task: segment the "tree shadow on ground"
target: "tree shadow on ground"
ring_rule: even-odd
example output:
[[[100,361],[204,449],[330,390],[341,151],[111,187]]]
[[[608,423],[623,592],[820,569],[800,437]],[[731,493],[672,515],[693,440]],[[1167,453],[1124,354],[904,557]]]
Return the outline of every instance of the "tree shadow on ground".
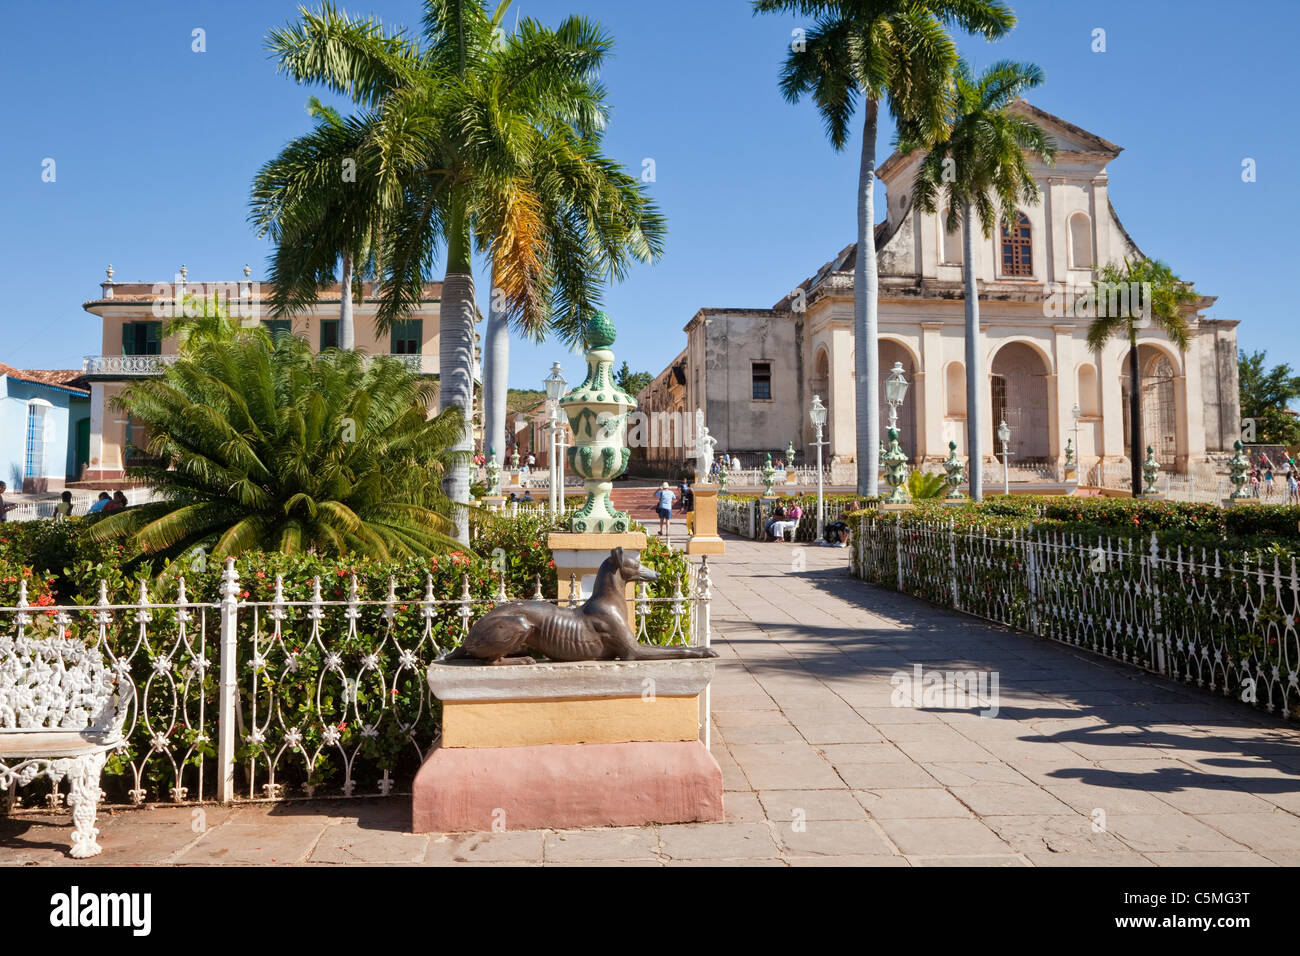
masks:
[[[878,628],[753,621],[743,624],[734,638],[726,620],[716,622],[723,639],[741,649],[747,668],[757,677],[801,674],[840,681],[876,680],[887,686],[892,676],[917,664],[929,669],[998,672],[1002,702],[996,718],[1025,724],[1018,741],[1115,749],[1114,759],[1164,762],[1168,765],[1128,770],[1102,768],[1093,763],[1113,759],[1103,753],[1079,758],[1079,766],[1057,770],[1045,776],[1105,787],[1163,793],[1195,789],[1267,794],[1300,793],[1300,731],[1295,725],[1220,694],[1149,673],[1092,652],[990,623],[858,580],[843,567],[765,572],[761,567],[750,571],[751,578],[797,576],[830,597],[884,619]],[[789,657],[763,659],[743,654],[744,646],[771,647],[773,641],[793,646]],[[1048,721],[1070,721],[1077,725],[1045,732],[1035,726]]]

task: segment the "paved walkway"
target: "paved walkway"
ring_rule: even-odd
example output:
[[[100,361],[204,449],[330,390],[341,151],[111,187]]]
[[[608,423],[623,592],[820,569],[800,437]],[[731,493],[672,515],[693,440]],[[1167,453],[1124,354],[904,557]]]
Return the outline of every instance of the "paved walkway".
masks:
[[[713,751],[724,771],[726,823],[595,830],[436,836],[410,834],[406,799],[116,811],[101,815],[102,863],[394,863],[680,865],[1296,865],[1300,857],[1300,731],[1247,709],[1071,649],[994,627],[865,585],[847,576],[845,550],[728,540],[728,555],[714,562],[714,635],[721,658],[714,690]],[[919,664],[929,671],[984,670],[998,674],[999,714],[983,718],[971,710],[893,707],[891,677]],[[0,863],[69,862],[67,818],[22,812],[0,824]]]

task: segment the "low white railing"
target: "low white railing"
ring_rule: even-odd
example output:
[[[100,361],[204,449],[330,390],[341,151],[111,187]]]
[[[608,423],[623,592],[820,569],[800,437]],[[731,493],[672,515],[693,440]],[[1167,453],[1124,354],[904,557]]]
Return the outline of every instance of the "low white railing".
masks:
[[[1163,473],[1157,476],[1156,487],[1158,492],[1171,500],[1199,503],[1220,504],[1232,494],[1233,487],[1227,475],[1185,475]],[[1107,462],[1095,464],[1086,470],[1081,484],[1088,487],[1132,492],[1132,476],[1128,465]],[[1285,504],[1285,489],[1279,481],[1276,486],[1282,488],[1277,503]]]
[[[951,524],[901,524],[888,520],[863,521],[853,540],[853,574],[867,581],[1029,633],[1079,647],[1247,702],[1286,717],[1295,713],[1300,700],[1300,579],[1295,558],[1283,566],[1276,557],[1242,562],[1220,553],[1161,548],[1153,535],[1149,545],[1133,539],[1087,539],[1079,535],[1025,531],[956,530]]]
[[[793,484],[806,487],[816,487],[818,473],[816,468],[798,467],[792,470],[795,478],[791,483],[789,479],[790,469],[776,469],[774,477],[774,491],[778,492],[781,487],[787,484]],[[763,488],[762,469],[742,469],[734,472],[726,471],[726,482],[728,487]],[[831,484],[832,475],[829,466],[822,470],[823,484]],[[716,483],[717,477],[710,479]]]
[[[439,356],[435,355],[413,354],[391,354],[386,357],[399,361],[415,374],[430,375],[439,374]]]
[[[13,502],[14,507],[6,513],[5,521],[26,521],[56,518],[55,508],[61,501],[57,498],[44,498],[39,500],[28,500]],[[162,499],[160,495],[152,488],[135,487],[122,490],[129,506],[139,505]],[[72,493],[73,516],[84,516],[88,510],[98,499],[98,492],[89,492],[80,491]]]
[[[109,603],[103,582],[97,604],[80,606],[32,606],[22,582],[17,606],[0,608],[3,633],[16,636],[74,638],[101,652],[114,672],[130,679],[130,697],[124,744],[109,762],[104,783],[111,802],[186,801],[326,795],[385,795],[409,786],[412,775],[439,735],[439,706],[428,690],[425,668],[460,643],[477,617],[508,598],[501,575],[494,594],[480,580],[475,597],[468,573],[462,577],[459,595],[436,596],[431,575],[422,593],[400,594],[392,577],[382,598],[362,598],[355,575],[331,588],[318,577],[291,587],[276,575],[269,600],[251,600],[231,560],[225,563],[218,600],[195,600],[180,578],[174,601],[151,601],[145,583],[135,604]],[[666,596],[652,597],[641,583],[634,602],[634,629],[642,642],[709,645],[711,586],[706,559]],[[582,603],[580,582],[571,578],[572,607]],[[57,807],[63,798],[56,788],[48,802]],[[531,600],[544,600],[538,578]],[[309,593],[307,600],[287,599],[286,593]]]
[[[161,374],[165,368],[177,361],[178,355],[92,355],[83,357],[83,374],[135,376],[153,376]]]

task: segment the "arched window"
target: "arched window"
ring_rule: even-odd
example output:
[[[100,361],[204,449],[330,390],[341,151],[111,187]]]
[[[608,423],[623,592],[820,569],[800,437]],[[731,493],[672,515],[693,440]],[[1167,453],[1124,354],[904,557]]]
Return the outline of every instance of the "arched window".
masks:
[[[1070,263],[1072,268],[1079,269],[1090,269],[1093,261],[1090,223],[1087,215],[1079,211],[1070,217],[1069,224],[1071,255]]]
[[[1033,275],[1031,231],[1029,220],[1025,214],[1018,212],[1016,226],[1010,231],[1004,223],[1001,231],[1002,251],[1002,275],[1010,277],[1029,277]]]
[[[962,252],[962,235],[960,226],[954,230],[950,231],[946,230],[947,211],[943,210],[938,220],[938,226],[942,234],[941,246],[942,262],[946,264],[959,264],[963,263]]]

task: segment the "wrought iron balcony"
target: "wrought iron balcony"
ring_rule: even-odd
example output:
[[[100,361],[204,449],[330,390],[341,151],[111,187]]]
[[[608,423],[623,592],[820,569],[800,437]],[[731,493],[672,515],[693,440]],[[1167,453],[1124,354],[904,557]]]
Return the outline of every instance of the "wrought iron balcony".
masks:
[[[107,377],[147,377],[161,374],[165,368],[177,361],[178,355],[98,355],[83,357],[83,374],[90,376]],[[438,375],[438,355],[404,354],[387,356],[400,361],[416,374],[425,375]]]
[[[87,375],[98,376],[143,377],[161,374],[165,367],[175,362],[179,356],[173,355],[100,355],[83,357],[83,373]]]
[[[391,354],[387,357],[403,362],[411,372],[422,375],[438,375],[438,355],[412,354]]]

